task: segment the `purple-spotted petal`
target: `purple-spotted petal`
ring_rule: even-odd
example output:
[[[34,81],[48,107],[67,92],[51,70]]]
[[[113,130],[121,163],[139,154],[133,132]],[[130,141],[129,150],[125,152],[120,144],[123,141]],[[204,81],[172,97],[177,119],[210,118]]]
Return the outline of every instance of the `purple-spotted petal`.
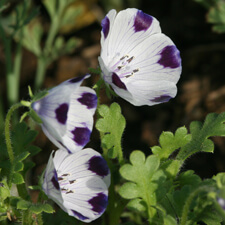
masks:
[[[125,55],[137,45],[142,42],[145,38],[156,33],[160,33],[161,31],[159,23],[155,18],[143,13],[142,11],[132,8],[120,11],[117,15],[115,10],[111,10],[107,15],[110,21],[110,27],[109,34],[105,40],[104,35],[102,32],[101,46],[102,44],[101,55],[103,57],[113,57],[117,55],[121,58]]]
[[[118,95],[134,105],[138,106],[145,105],[153,105],[169,101],[171,98],[175,97],[177,90],[176,85],[180,77],[181,71],[181,63],[180,52],[170,38],[163,34],[161,32],[158,21],[153,17],[142,12],[142,11],[135,9],[127,9],[116,14],[115,10],[110,11],[107,15],[110,21],[110,27],[108,35],[105,40],[102,35],[101,44],[101,55],[99,58],[99,63],[102,71],[102,75],[106,83],[110,84],[114,90]]]
[[[97,98],[96,94],[95,94],[88,92],[83,92],[81,95],[80,99],[79,97],[78,100],[79,102],[84,105],[87,106],[88,109],[92,109],[97,107]]]
[[[145,31],[148,30],[151,25],[153,21],[153,17],[149,15],[144,13],[140,10],[136,13],[134,20],[134,24],[133,25],[135,32]]]
[[[57,86],[49,91],[48,95],[38,101],[32,103],[32,107],[41,119],[43,123],[41,125],[43,130],[46,135],[57,147],[66,149],[69,153],[74,152],[81,150],[87,142],[88,143],[93,126],[93,116],[95,112],[97,105],[97,97],[95,92],[91,88],[85,87],[80,87],[81,83],[85,78],[89,77],[89,74],[84,76],[70,79]]]
[[[104,33],[104,38],[107,38],[109,31],[110,25],[110,21],[108,17],[107,16],[102,20],[101,24],[102,28],[103,35]]]
[[[107,164],[100,154],[92,149],[84,149],[84,150],[71,154],[69,154],[63,150],[54,151],[51,155],[46,169],[43,186],[45,193],[61,207],[65,211],[70,215],[84,222],[90,222],[98,218],[106,209],[108,202],[108,183],[105,183],[105,177],[110,177],[110,173]],[[92,164],[97,163],[98,168]]]

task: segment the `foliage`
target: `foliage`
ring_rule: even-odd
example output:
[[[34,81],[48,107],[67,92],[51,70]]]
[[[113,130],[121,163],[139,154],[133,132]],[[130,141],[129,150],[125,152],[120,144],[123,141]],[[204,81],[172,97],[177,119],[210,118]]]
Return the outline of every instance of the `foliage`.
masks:
[[[124,198],[129,200],[127,206],[130,210],[134,210],[142,212],[146,210],[150,224],[178,224],[196,224],[202,220],[207,224],[220,224],[224,217],[223,213],[216,211],[217,198],[218,194],[221,190],[225,190],[224,173],[219,174],[212,179],[203,180],[191,171],[179,172],[186,159],[192,155],[199,152],[213,152],[213,143],[208,138],[212,136],[224,136],[225,123],[225,113],[218,114],[212,113],[208,115],[203,123],[195,121],[190,124],[190,135],[185,127],[178,128],[174,135],[170,132],[164,132],[160,135],[159,140],[160,146],[156,146],[152,147],[153,154],[147,157],[140,151],[133,151],[130,156],[130,163],[123,165],[120,169],[120,175],[128,181],[123,184],[119,191],[120,195]],[[174,151],[178,152],[174,157]]]
[[[207,17],[207,21],[212,24],[213,24],[213,31],[220,33],[224,33],[225,31],[225,2],[222,0],[196,0],[194,1],[198,2],[208,9]]]

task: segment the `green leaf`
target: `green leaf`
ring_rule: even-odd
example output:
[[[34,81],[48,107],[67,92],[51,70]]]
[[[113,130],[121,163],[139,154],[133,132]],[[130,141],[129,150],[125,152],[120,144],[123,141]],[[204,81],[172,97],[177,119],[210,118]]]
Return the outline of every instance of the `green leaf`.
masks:
[[[126,183],[120,188],[119,192],[122,197],[126,199],[131,199],[139,197],[142,197],[139,195],[141,195],[140,193],[139,186],[136,184],[132,182],[128,182]]]
[[[19,199],[21,200],[17,201],[17,209],[26,210],[28,210],[36,214],[39,214],[43,212],[49,213],[53,213],[54,211],[54,210],[51,205],[47,204],[36,203],[36,204],[29,201],[26,201],[22,199]]]
[[[4,200],[10,196],[10,190],[7,184],[6,180],[2,180],[0,183],[0,203],[3,203]]]
[[[225,173],[219,173],[215,176],[213,176],[213,179],[216,181],[218,188],[223,189],[221,188],[225,188]]]
[[[191,141],[181,148],[180,152],[178,154],[177,159],[183,161],[193,154],[197,153],[198,152],[213,152],[213,142],[207,138],[214,136],[225,136],[225,113],[218,114],[214,113],[211,113],[207,115],[207,116],[204,123],[199,122],[195,121],[190,124],[190,130],[192,137]]]
[[[217,1],[210,9],[208,13],[207,18],[208,22],[214,24],[213,29],[215,31],[219,33],[221,33],[225,32],[225,2],[223,1]]]
[[[29,145],[26,150],[31,154],[29,156],[31,157],[39,153],[41,150],[39,147],[33,145]]]
[[[54,210],[51,205],[47,204],[43,204],[37,203],[38,204],[34,204],[30,206],[29,210],[34,213],[37,214],[39,214],[43,212],[49,213],[53,213],[54,211]]]
[[[153,154],[157,155],[160,159],[166,159],[176,150],[180,148],[190,142],[191,138],[191,134],[187,134],[187,130],[185,127],[181,127],[177,129],[174,135],[170,132],[164,132],[160,135],[159,140],[161,147],[157,146],[151,147]]]
[[[38,132],[33,130],[29,130],[25,122],[21,122],[23,123],[18,123],[12,133],[12,140],[14,151],[16,156],[21,155],[20,157],[25,157],[29,156],[27,154],[29,153],[24,153],[24,156],[20,154],[23,152],[27,152],[27,149],[26,149],[31,142],[35,139],[38,133]]]
[[[165,215],[163,219],[164,223],[162,224],[167,225],[177,225],[177,223],[176,219],[169,215],[166,215],[166,217]]]
[[[14,173],[12,177],[12,182],[15,184],[20,184],[24,183],[24,181],[23,176],[19,173]]]
[[[14,171],[17,172],[22,171],[24,167],[24,164],[22,162],[18,162],[15,164]]]
[[[138,210],[142,211],[145,205],[149,208],[151,208],[153,214],[157,213],[154,207],[157,201],[156,190],[162,187],[165,181],[166,177],[162,170],[158,170],[160,163],[160,161],[158,157],[154,155],[148,156],[146,160],[144,153],[136,150],[132,152],[130,156],[130,160],[131,164],[127,164],[123,165],[120,169],[120,173],[122,177],[129,181],[123,185],[119,190],[119,194],[124,198],[133,200],[127,204],[132,206]]]
[[[118,157],[122,152],[121,145],[121,140],[122,136],[125,126],[125,119],[121,113],[121,111],[120,106],[116,103],[112,103],[110,107],[109,107],[105,105],[101,105],[98,110],[99,114],[103,117],[97,120],[96,124],[96,128],[100,131],[101,134],[102,148],[108,150],[108,155],[111,159],[112,158]]]
[[[28,151],[24,151],[26,152],[23,152],[16,157],[16,161],[20,162],[21,161],[25,160],[30,154]]]
[[[17,209],[26,210],[32,205],[32,203],[28,201],[26,201],[22,199],[18,201],[17,204]]]
[[[141,211],[145,211],[146,209],[146,203],[142,200],[138,198],[134,199],[133,199],[128,202],[127,207],[128,209],[132,209],[132,210],[134,209],[141,212]]]
[[[179,175],[176,181],[178,182],[180,187],[184,187],[182,186],[188,185],[199,186],[202,181],[201,179],[198,175],[194,174],[194,171],[190,170],[184,172]]]

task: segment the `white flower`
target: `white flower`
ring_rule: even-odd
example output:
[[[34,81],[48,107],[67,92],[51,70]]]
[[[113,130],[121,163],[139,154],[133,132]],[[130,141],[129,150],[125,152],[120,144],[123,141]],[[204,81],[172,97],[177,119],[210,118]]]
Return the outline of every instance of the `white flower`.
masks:
[[[47,137],[59,148],[63,148],[70,152],[75,152],[80,150],[89,142],[90,136],[93,126],[93,115],[95,112],[97,105],[97,97],[95,92],[91,88],[85,87],[80,87],[82,81],[90,75],[86,75],[86,76],[75,78],[68,80],[53,88],[49,90],[48,94],[43,98],[37,101],[33,102],[31,106],[33,109],[42,120],[42,128]]]
[[[110,182],[110,172],[106,162],[99,153],[90,148],[71,154],[63,150],[53,151],[49,159],[44,176],[44,181],[42,186],[44,191],[48,197],[55,201],[61,208],[71,216],[73,216],[85,222],[90,222],[96,219],[102,215],[106,208],[108,203],[108,189]]]
[[[144,13],[140,10],[130,8],[122,11],[117,14],[115,10],[111,10],[102,21],[101,44],[101,54],[99,58],[99,61],[104,80],[111,86],[118,95],[136,106],[147,105],[153,105],[169,101],[169,99],[175,97],[177,90],[176,84],[180,78],[181,70],[181,60],[179,52],[172,40],[165,35],[161,33],[161,29],[157,20],[153,17]]]

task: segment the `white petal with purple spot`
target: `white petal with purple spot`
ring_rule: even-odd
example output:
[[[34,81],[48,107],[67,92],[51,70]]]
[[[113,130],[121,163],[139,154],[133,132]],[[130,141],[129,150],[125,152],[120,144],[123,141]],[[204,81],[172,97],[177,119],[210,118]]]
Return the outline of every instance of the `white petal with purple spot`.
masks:
[[[57,147],[65,149],[70,152],[75,152],[80,150],[89,142],[90,136],[93,126],[93,116],[95,112],[97,105],[97,97],[95,92],[91,88],[85,87],[80,87],[82,81],[90,76],[88,75],[85,76],[71,79],[64,82],[49,91],[48,95],[38,101],[32,103],[32,107],[36,112],[41,119],[43,123],[41,125],[43,130],[46,135]]]
[[[71,154],[70,154],[63,150],[54,151],[51,155],[46,169],[43,187],[45,193],[61,207],[65,211],[70,215],[76,217],[76,218],[85,222],[90,222],[98,218],[106,209],[108,202],[108,188],[110,184],[110,172],[106,162],[99,153],[90,148]]]
[[[161,33],[159,23],[155,18],[136,9],[121,10],[117,15],[115,10],[111,10],[102,21],[101,54],[99,58],[99,62],[105,82],[111,85],[115,92],[124,99],[137,106],[146,105],[153,105],[168,101],[176,95],[177,91],[176,83],[178,82],[181,72],[181,60],[179,51],[171,40],[165,35]]]

